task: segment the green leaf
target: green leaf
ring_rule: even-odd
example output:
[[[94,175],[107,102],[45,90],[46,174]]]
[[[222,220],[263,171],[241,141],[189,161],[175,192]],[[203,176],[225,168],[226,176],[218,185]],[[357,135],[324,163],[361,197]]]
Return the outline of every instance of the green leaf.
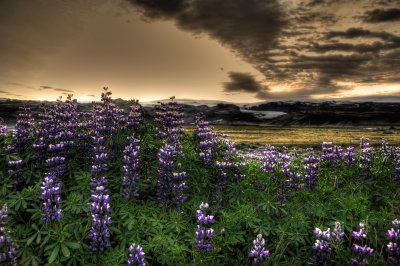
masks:
[[[75,242],[67,242],[64,244],[72,249],[79,249],[81,246],[79,243]]]
[[[70,252],[67,246],[63,244],[61,244],[61,250],[63,254],[65,257],[69,257],[70,256]]]
[[[54,262],[58,255],[60,249],[60,245],[57,245],[53,250],[48,260],[49,264],[50,263]]]
[[[33,241],[37,235],[39,233],[35,233],[34,235],[27,240],[27,245],[30,245]]]

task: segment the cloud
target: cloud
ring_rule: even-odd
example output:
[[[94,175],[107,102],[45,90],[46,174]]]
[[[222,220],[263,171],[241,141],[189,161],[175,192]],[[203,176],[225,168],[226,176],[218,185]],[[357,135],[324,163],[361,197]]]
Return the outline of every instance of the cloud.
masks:
[[[367,11],[364,13],[363,20],[364,22],[373,23],[387,22],[396,21],[400,21],[400,9],[398,8],[391,8],[387,9],[375,9]]]
[[[224,91],[229,93],[234,92],[238,92],[257,93],[255,94],[261,93],[261,95],[264,91],[268,90],[266,86],[264,86],[254,78],[254,76],[249,73],[233,72],[228,72],[229,77],[231,81],[223,83]]]
[[[190,32],[195,35],[200,35],[204,34],[217,41],[252,64],[258,65],[264,63],[259,58],[275,45],[281,29],[286,23],[279,4],[277,0],[262,1],[260,0],[232,0],[228,1],[210,0],[175,0],[171,1],[159,0],[145,1],[147,0],[126,0],[140,10],[145,18],[151,20],[156,19],[173,21],[178,28]]]
[[[41,90],[48,90],[46,89],[60,92],[63,92],[63,94],[68,93],[74,93],[74,91],[66,89],[51,87],[53,86],[40,86]]]

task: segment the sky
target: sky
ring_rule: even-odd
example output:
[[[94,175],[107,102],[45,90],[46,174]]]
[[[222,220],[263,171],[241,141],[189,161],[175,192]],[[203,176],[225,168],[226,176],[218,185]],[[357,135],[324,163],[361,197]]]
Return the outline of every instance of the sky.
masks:
[[[113,93],[113,98],[134,99],[149,101],[174,97],[180,99],[217,100],[244,103],[289,100],[315,100],[400,101],[400,0],[157,0],[0,0],[0,98],[43,100],[53,100],[71,94],[80,101],[98,100],[103,87],[107,86]]]

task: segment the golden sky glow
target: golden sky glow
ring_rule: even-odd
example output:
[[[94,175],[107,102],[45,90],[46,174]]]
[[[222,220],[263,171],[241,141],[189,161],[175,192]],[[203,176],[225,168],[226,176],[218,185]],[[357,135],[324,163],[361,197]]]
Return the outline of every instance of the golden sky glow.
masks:
[[[0,98],[55,100],[59,95],[73,94],[80,101],[98,100],[102,87],[109,86],[115,98],[132,99],[147,101],[167,98],[173,95],[177,98],[219,100],[245,103],[272,100],[309,99],[323,99],[381,95],[398,97],[400,93],[400,80],[396,75],[399,71],[400,39],[398,29],[400,19],[395,17],[390,21],[376,22],[369,11],[377,7],[370,1],[347,1],[346,5],[327,4],[323,1],[271,1],[265,7],[266,17],[270,16],[271,20],[263,21],[263,14],[251,7],[254,1],[249,1],[247,6],[238,6],[237,14],[221,9],[221,16],[216,12],[216,18],[199,16],[208,7],[201,2],[192,4],[199,14],[179,9],[170,14],[162,10],[151,10],[146,6],[129,0],[97,1],[86,0],[77,2],[59,0],[19,1],[7,0],[0,4],[1,23],[0,30],[0,63]],[[242,16],[254,14],[255,18],[248,23],[249,30],[240,28]],[[271,38],[259,38],[263,33],[262,25],[267,25],[265,33]],[[394,6],[381,6],[382,12]],[[217,24],[219,18],[227,27]],[[249,31],[249,35],[240,39],[241,32],[245,35]],[[229,36],[237,31],[238,36]]]

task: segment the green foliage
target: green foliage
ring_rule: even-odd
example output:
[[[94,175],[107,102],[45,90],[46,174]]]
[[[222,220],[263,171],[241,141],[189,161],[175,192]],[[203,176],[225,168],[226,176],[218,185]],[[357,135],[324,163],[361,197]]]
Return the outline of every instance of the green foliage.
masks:
[[[125,199],[121,198],[122,161],[119,157],[111,162],[108,175],[111,198],[111,247],[101,254],[92,252],[87,248],[90,223],[88,211],[90,195],[90,179],[89,162],[76,159],[68,163],[69,175],[62,182],[62,207],[64,216],[61,221],[48,224],[41,221],[40,188],[43,170],[32,167],[35,163],[24,165],[26,184],[22,189],[14,189],[12,180],[6,177],[5,170],[0,175],[0,204],[8,203],[10,214],[8,228],[17,244],[20,265],[125,265],[127,258],[129,245],[134,242],[143,247],[148,265],[249,265],[248,253],[257,234],[262,234],[271,253],[267,263],[273,265],[302,265],[311,263],[312,247],[314,240],[312,231],[316,226],[333,228],[335,221],[340,221],[346,233],[345,241],[335,248],[333,255],[335,265],[348,265],[351,257],[351,232],[356,229],[359,221],[367,221],[369,243],[376,251],[372,261],[378,265],[385,261],[386,232],[391,220],[399,216],[400,211],[398,202],[400,193],[399,185],[392,181],[393,161],[379,154],[375,155],[370,174],[366,177],[357,166],[350,166],[322,164],[320,168],[319,182],[316,189],[293,191],[284,205],[276,201],[276,185],[269,174],[261,172],[259,163],[249,162],[244,169],[246,179],[236,182],[230,180],[227,188],[222,192],[222,201],[212,202],[216,168],[201,166],[197,153],[197,139],[192,135],[186,134],[182,142],[185,155],[180,162],[187,173],[188,199],[179,209],[169,206],[158,207],[155,194],[158,164],[156,155],[163,144],[155,135],[154,125],[145,124],[134,134],[141,139],[140,199]],[[216,221],[213,227],[216,236],[213,240],[214,250],[209,254],[201,254],[194,248],[194,238],[196,223],[195,214],[200,202],[208,202]],[[121,149],[126,143],[127,132],[122,132],[114,144],[114,151],[121,156]],[[302,173],[302,157],[300,154],[294,161],[293,167]],[[216,160],[223,157],[222,145],[218,150]],[[4,153],[5,145],[1,145],[0,155]],[[262,189],[256,190],[254,185],[260,185]],[[0,158],[0,164],[5,168],[5,163]],[[79,154],[74,154],[73,158],[79,158]]]

